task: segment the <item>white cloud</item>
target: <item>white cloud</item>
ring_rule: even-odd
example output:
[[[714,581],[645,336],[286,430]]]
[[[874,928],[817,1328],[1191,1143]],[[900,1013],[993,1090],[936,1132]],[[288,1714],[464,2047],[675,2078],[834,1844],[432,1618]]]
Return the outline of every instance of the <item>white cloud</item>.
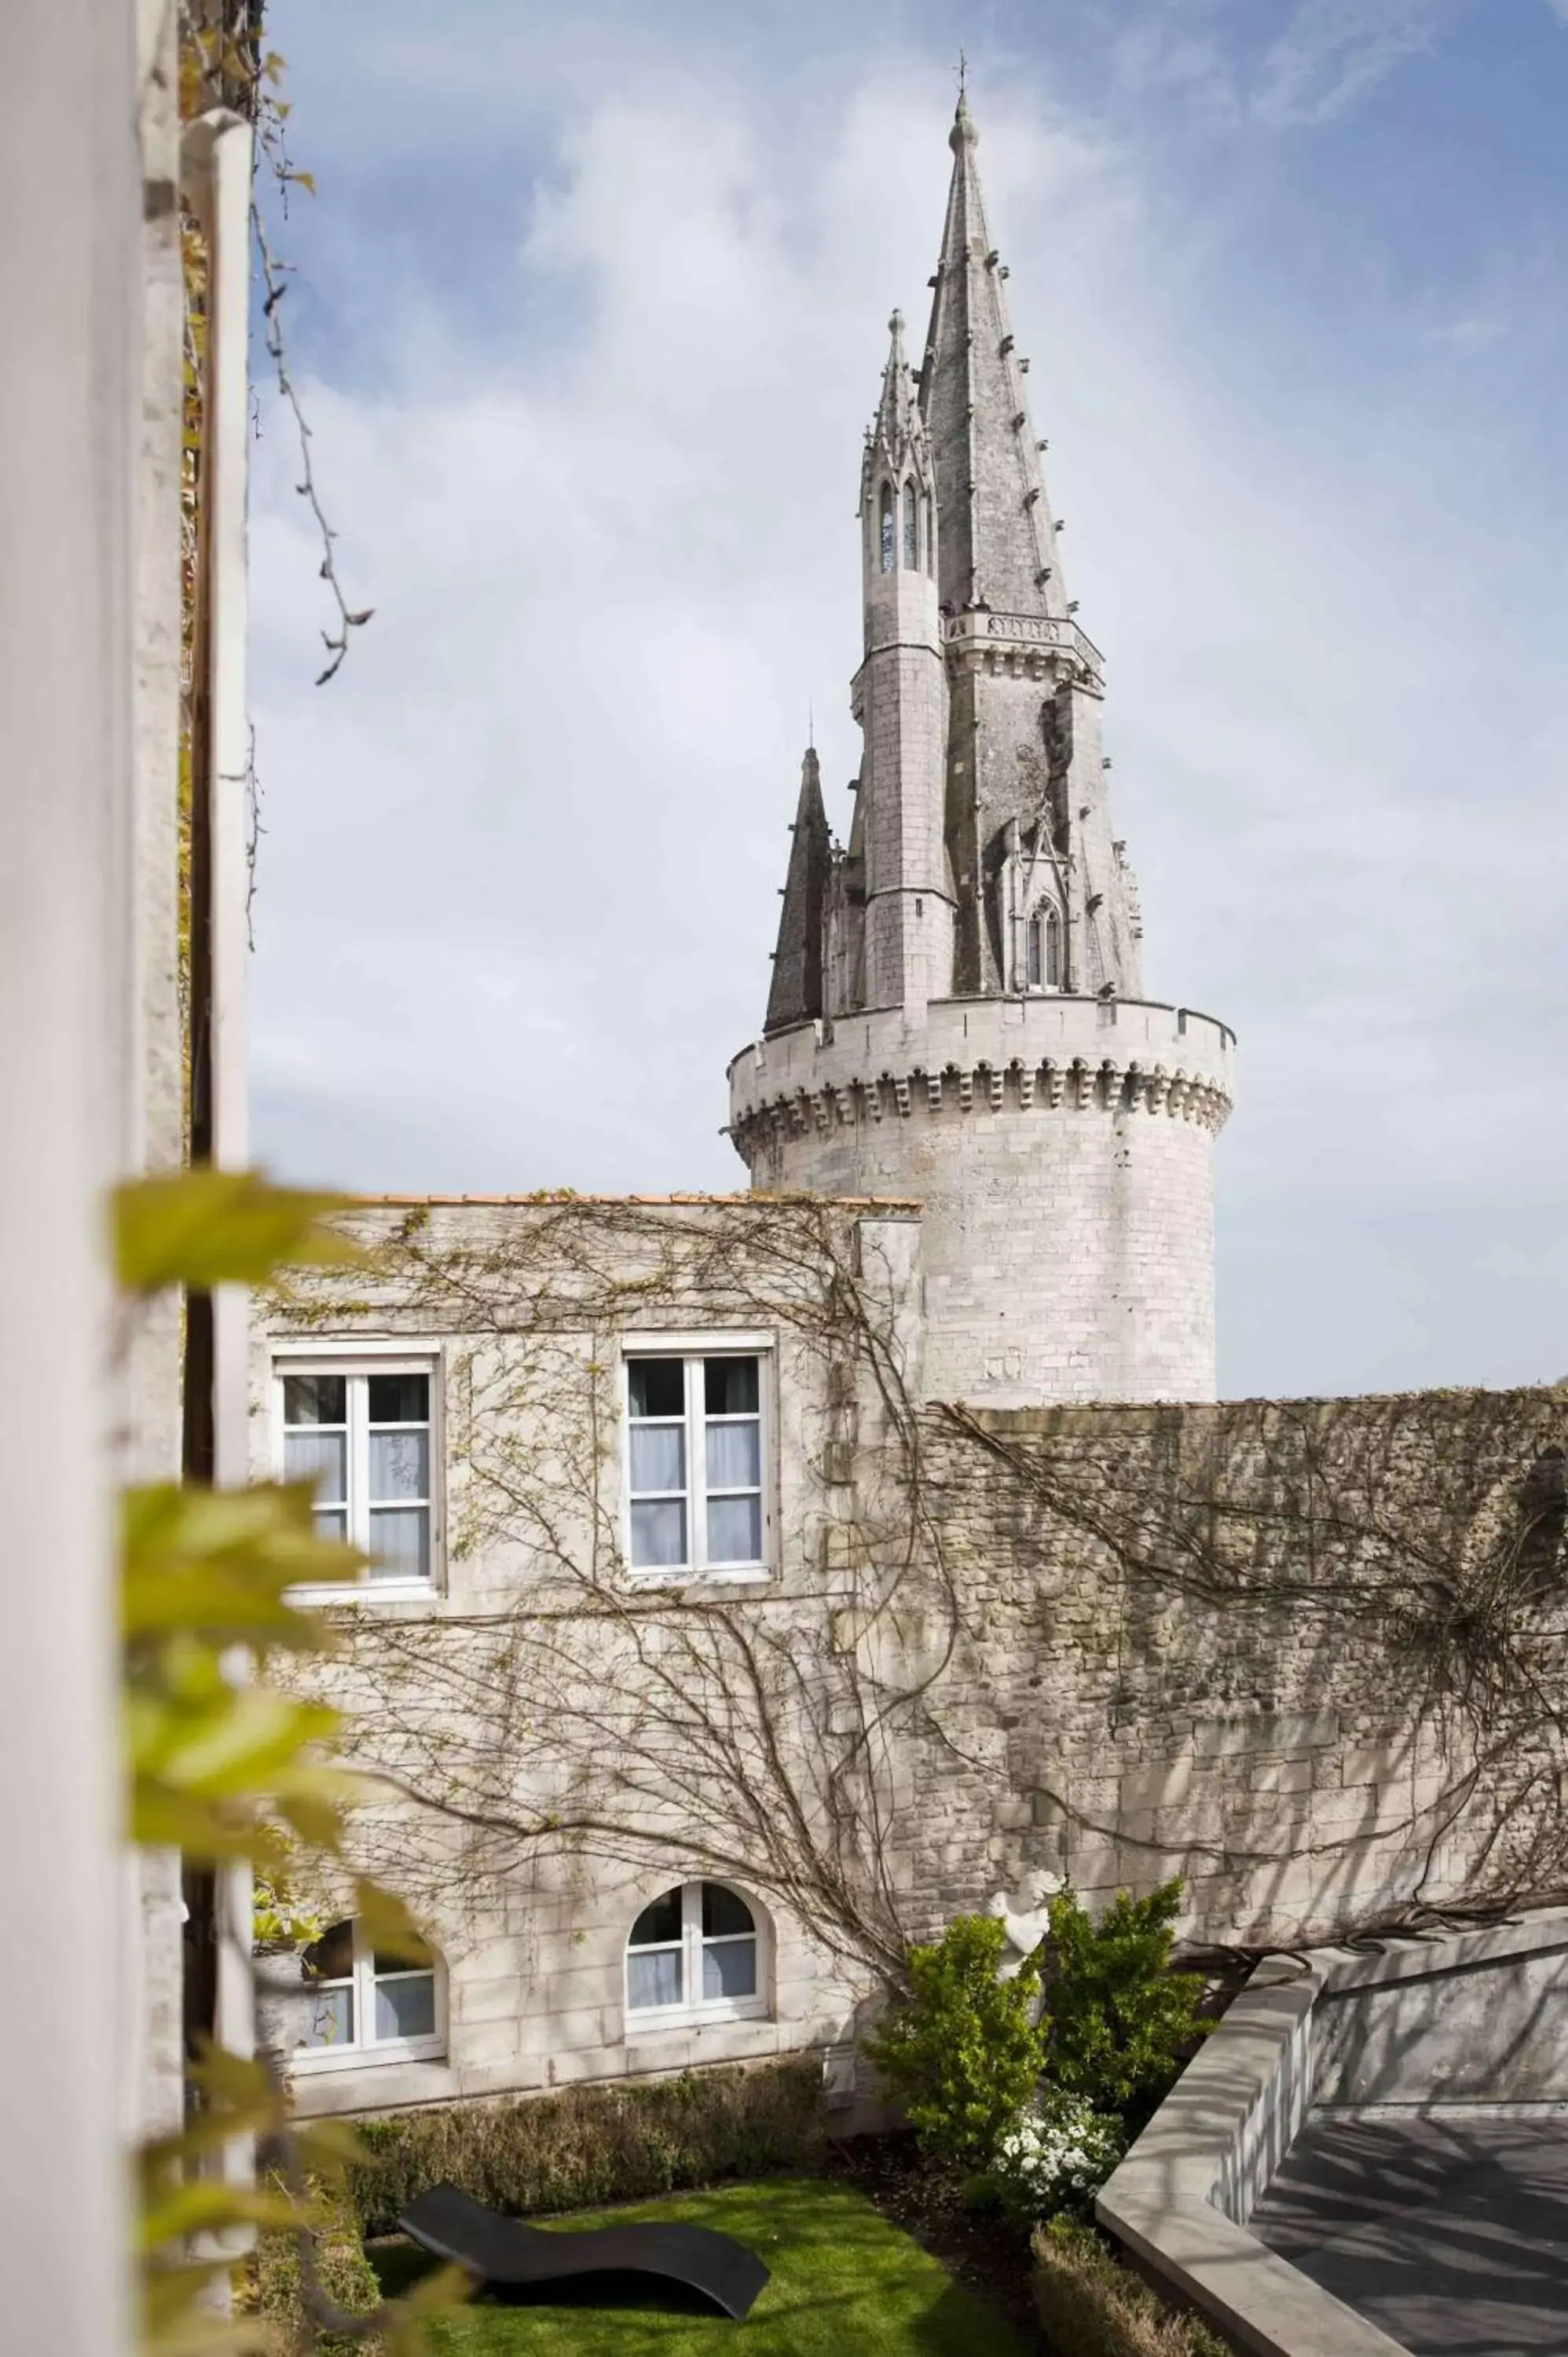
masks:
[[[1320,123],[1345,113],[1374,90],[1407,59],[1428,50],[1468,0],[1299,0],[1287,28],[1263,59],[1251,110],[1258,120],[1274,125]]]
[[[280,436],[261,445],[253,533],[258,716],[268,800],[253,1026],[261,1145],[292,1170],[363,1186],[653,1189],[744,1183],[725,1141],[723,1064],[759,1021],[809,700],[839,819],[858,754],[845,693],[858,653],[856,464],[895,301],[916,321],[940,232],[947,160],[940,80],[892,65],[818,110],[810,125],[745,88],[631,73],[568,114],[560,161],[499,306],[568,294],[569,331],[514,361],[478,364],[429,307],[412,314],[400,371],[374,395],[310,388],[317,448],[352,588],[379,610],[331,689],[309,690],[315,561]],[[1242,1101],[1221,1147],[1228,1385],[1283,1389],[1562,1372],[1560,1261],[1533,1286],[1498,1265],[1457,1301],[1453,1238],[1505,1221],[1522,1252],[1551,1227],[1568,1135],[1563,1093],[1543,1084],[1568,1028],[1559,952],[1565,887],[1547,860],[1568,751],[1553,694],[1554,623],[1510,583],[1509,546],[1463,509],[1439,463],[1408,473],[1410,431],[1395,417],[1292,447],[1284,419],[1247,415],[1197,364],[1208,326],[1128,156],[1055,118],[1035,85],[983,103],[982,164],[1059,503],[1082,617],[1109,654],[1117,814],[1144,886],[1151,991],[1224,1015],[1242,1034]],[[1295,64],[1276,60],[1276,104],[1325,112],[1379,54],[1367,11],[1297,10]]]

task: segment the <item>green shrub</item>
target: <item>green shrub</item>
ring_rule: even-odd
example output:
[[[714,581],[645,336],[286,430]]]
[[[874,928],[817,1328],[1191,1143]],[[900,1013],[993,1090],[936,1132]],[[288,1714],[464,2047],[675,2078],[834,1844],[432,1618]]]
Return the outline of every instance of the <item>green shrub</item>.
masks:
[[[822,2072],[817,2057],[804,2057],[753,2070],[716,2069],[644,2084],[590,2085],[500,2103],[456,2104],[359,2124],[358,2134],[371,2158],[349,2170],[349,2194],[366,2235],[392,2233],[401,2212],[420,2190],[446,2180],[495,2209],[515,2214],[563,2212],[650,2197],[689,2187],[782,2171],[813,2157],[822,2136]]]
[[[960,1916],[949,1927],[940,1943],[909,1950],[909,1993],[893,2005],[880,2032],[866,2041],[866,2050],[931,2158],[952,2167],[985,2168],[1000,2137],[1031,2098],[1041,2072],[1042,2040],[1031,2018],[1039,1974],[1031,1962],[1009,1981],[997,1978],[1006,1933],[1001,1921],[992,1917]]]
[[[1047,2342],[1059,2357],[1231,2357],[1228,2345],[1200,2319],[1167,2309],[1140,2278],[1118,2261],[1102,2237],[1090,2227],[1058,2217],[1036,2231],[1033,2240],[1036,2304]]]
[[[1182,1886],[1178,1877],[1143,1900],[1121,1893],[1097,1926],[1070,1888],[1058,1894],[1050,1907],[1050,1947],[1043,2019],[1046,2073],[1054,2084],[1087,2099],[1096,2109],[1125,2115],[1158,2100],[1169,2085],[1187,2050],[1204,2033],[1196,2010],[1204,1991],[1201,1975],[1170,1971],[1174,1921],[1179,1908]]]
[[[304,2304],[296,2241],[293,2232],[263,2231],[241,2272],[234,2301],[239,2313],[263,2317],[277,2329],[280,2349],[310,2351],[313,2357],[375,2357],[384,2345],[379,2335],[368,2341],[339,2334],[316,2335]],[[381,2295],[376,2275],[365,2255],[353,2207],[343,2190],[317,2184],[312,2192],[317,2206],[317,2262],[322,2288],[341,2309],[367,2315],[379,2306]]]

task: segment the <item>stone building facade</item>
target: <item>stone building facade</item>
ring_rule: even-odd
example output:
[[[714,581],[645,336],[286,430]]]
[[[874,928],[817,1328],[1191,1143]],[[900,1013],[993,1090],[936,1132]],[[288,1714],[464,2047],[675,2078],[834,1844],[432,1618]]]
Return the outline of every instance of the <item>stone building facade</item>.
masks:
[[[900,314],[863,457],[860,510],[865,652],[851,692],[865,746],[848,845],[832,841],[814,752],[805,760],[764,1034],[730,1065],[731,1134],[759,1189],[911,1194],[925,1204],[931,1381],[938,1390],[1009,1406],[1062,1400],[1203,1398],[1214,1393],[1212,1146],[1233,1098],[1234,1035],[1214,1018],[1142,997],[1141,913],[1124,843],[1112,830],[1102,746],[1103,658],[1076,620],[1037,442],[977,172],[978,134],[963,99],[951,133],[954,163],[928,335],[918,371],[909,367]]]
[[[1141,996],[1137,902],[1105,805],[1101,659],[1072,617],[961,103],[930,332],[917,376],[898,321],[862,473],[865,653],[854,692],[866,748],[849,845],[834,845],[807,754],[764,1036],[731,1066],[732,1128],[754,1189],[735,1198],[377,1198],[351,1215],[372,1256],[361,1270],[306,1273],[256,1316],[252,1367],[254,1470],[312,1480],[321,1524],[370,1558],[362,1586],[317,1595],[342,1641],[317,1677],[379,1796],[356,1822],[365,1866],[407,1895],[430,1937],[417,1953],[376,1953],[343,1885],[311,1893],[321,1937],[270,1958],[262,2034],[288,2058],[304,2111],[367,2111],[819,2050],[835,2099],[854,2100],[857,2035],[913,1940],[976,1908],[1021,1927],[1065,1878],[1094,1903],[1182,1878],[1184,1936],[1197,1948],[1293,1943],[1566,1882],[1556,1728],[1563,1700],[1563,1399],[1558,1393],[1212,1405],[1212,1146],[1233,1096],[1233,1036],[1216,1019]]]
[[[339,1622],[340,1649],[321,1675],[388,1798],[361,1823],[366,1865],[408,1894],[435,1946],[413,1965],[328,1944],[307,1986],[297,1955],[274,1958],[263,2032],[291,2054],[305,2110],[370,2110],[814,2050],[847,2100],[858,2033],[902,1947],[970,1908],[1026,1916],[1064,1877],[1092,1901],[1184,1878],[1183,1934],[1197,1947],[1284,1944],[1552,1882],[1563,1870],[1554,1710],[1562,1704],[1563,1396],[1553,1392],[1313,1403],[991,1410],[930,1397],[920,1207],[802,1198],[598,1201],[571,1197],[368,1204],[353,1224],[376,1254],[369,1272],[306,1276],[261,1320],[252,1372],[257,1471],[315,1474],[322,1515],[373,1555],[363,1587],[314,1598]]]

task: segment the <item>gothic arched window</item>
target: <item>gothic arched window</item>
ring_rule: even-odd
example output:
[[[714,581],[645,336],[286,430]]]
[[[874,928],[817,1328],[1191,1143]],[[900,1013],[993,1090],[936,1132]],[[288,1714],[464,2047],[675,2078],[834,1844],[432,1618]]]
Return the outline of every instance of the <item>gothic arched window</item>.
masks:
[[[1027,990],[1059,989],[1061,968],[1061,929],[1058,910],[1053,902],[1044,901],[1030,915],[1026,930],[1025,981]]]
[[[925,569],[929,576],[934,575],[934,535],[932,526],[932,502],[928,495],[921,501],[924,527]]]
[[[323,2067],[338,2061],[432,2059],[444,2052],[442,1972],[435,1954],[424,1941],[408,1934],[392,1949],[379,1948],[360,1922],[348,1918],[330,1926],[300,1953],[302,1996],[294,2007],[291,2069]]]
[[[915,484],[906,483],[902,496],[903,518],[903,565],[908,569],[918,570],[919,563],[918,538],[918,496]]]
[[[641,1910],[631,1929],[626,1947],[626,2006],[628,2014],[670,2020],[678,2016],[698,2019],[746,2018],[767,2012],[761,1929],[751,1905],[729,1886],[709,1881],[693,1881],[671,1888]]]
[[[894,496],[891,487],[884,484],[880,497],[880,567],[883,572],[893,571],[896,560],[896,527]]]

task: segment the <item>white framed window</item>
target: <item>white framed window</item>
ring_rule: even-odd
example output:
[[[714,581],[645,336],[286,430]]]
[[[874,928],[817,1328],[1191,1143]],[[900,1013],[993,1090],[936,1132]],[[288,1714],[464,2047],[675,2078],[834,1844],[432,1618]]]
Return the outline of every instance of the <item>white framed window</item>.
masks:
[[[724,1883],[694,1880],[671,1888],[641,1910],[632,1927],[626,1948],[626,2007],[628,2030],[687,2022],[758,2018],[767,2013],[765,1939],[756,1912],[741,1894]]]
[[[322,1536],[349,1542],[371,1559],[363,1586],[379,1589],[427,1590],[435,1584],[438,1533],[436,1525],[437,1434],[436,1364],[431,1358],[380,1358],[350,1361],[324,1359],[279,1361],[274,1370],[275,1407],[284,1479],[313,1481],[315,1526]]]
[[[651,1343],[625,1346],[627,1560],[633,1573],[650,1577],[689,1576],[761,1577],[768,1570],[772,1517],[768,1490],[767,1381],[770,1355],[762,1349],[714,1345],[694,1349]]]
[[[424,1944],[391,1953],[374,1950],[359,1921],[348,1919],[331,1926],[302,1953],[302,1994],[289,2065],[292,2070],[315,2070],[344,2063],[440,2058],[445,2050],[442,1975],[435,1953]]]

